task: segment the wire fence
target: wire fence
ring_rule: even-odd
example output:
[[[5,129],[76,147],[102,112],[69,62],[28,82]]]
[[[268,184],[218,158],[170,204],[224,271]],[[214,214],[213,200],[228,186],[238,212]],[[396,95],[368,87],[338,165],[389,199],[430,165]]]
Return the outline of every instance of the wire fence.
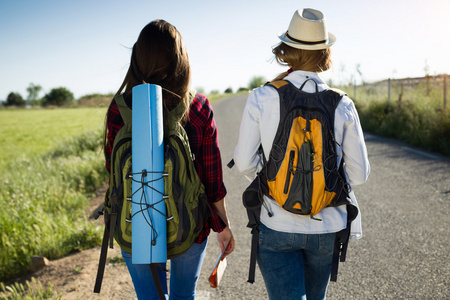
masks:
[[[371,99],[375,98],[380,99],[387,99],[388,107],[389,109],[395,100],[399,106],[403,101],[422,102],[432,103],[438,109],[447,109],[448,105],[448,85],[450,80],[449,75],[445,74],[440,75],[411,78],[391,79],[392,78],[372,83],[364,83],[361,85],[353,85],[353,99],[355,100],[359,98],[364,99]]]

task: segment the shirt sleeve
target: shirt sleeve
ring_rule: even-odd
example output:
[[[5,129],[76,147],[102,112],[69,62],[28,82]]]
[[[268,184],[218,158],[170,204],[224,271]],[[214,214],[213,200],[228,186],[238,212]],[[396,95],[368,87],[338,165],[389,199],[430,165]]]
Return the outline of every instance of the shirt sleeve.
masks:
[[[336,142],[342,147],[338,147],[338,155],[344,159],[346,173],[348,177],[349,184],[356,185],[364,183],[368,178],[370,171],[370,167],[367,150],[362,129],[356,108],[352,100],[346,96],[341,101],[336,110],[335,117],[335,128]]]
[[[188,135],[192,153],[194,154],[195,158],[194,164],[201,180],[205,187],[207,196],[210,203],[219,201],[225,197],[226,193],[226,189],[223,182],[222,163],[216,124],[213,115],[213,110],[207,98],[198,94],[191,105],[189,116],[189,121],[186,125],[185,128]]]
[[[251,180],[255,177],[257,172],[261,170],[263,163],[262,157],[259,152],[259,148],[262,144],[266,159],[269,155],[275,132],[272,134],[262,129],[265,126],[273,126],[276,130],[279,120],[279,116],[271,108],[279,110],[279,106],[264,105],[270,103],[274,103],[278,105],[279,99],[278,94],[275,89],[265,86],[260,88],[253,90],[248,97],[242,116],[239,134],[238,142],[234,152],[233,159],[238,170],[249,179]]]
[[[191,150],[195,157],[194,164],[201,180],[205,187],[208,201],[210,204],[225,198],[226,194],[226,189],[223,180],[222,164],[217,129],[213,114],[213,110],[207,98],[199,94],[197,94],[191,105],[189,115],[189,120],[185,127],[189,140]],[[210,227],[216,232],[220,232],[227,226],[217,214],[212,205],[210,205],[213,217],[209,220],[199,238],[201,241],[204,235],[208,234]]]
[[[107,135],[106,140],[106,144],[104,149],[105,159],[105,165],[106,169],[110,174],[111,168],[111,159],[112,149],[114,144],[114,140],[118,132],[124,124],[119,112],[117,105],[114,100],[111,103],[107,113],[106,121]]]
[[[205,155],[204,166],[204,174],[203,179],[205,183],[209,201],[213,203],[225,198],[226,192],[225,186],[223,182],[222,164],[221,159],[217,129],[215,121],[213,117],[213,112],[211,107],[211,114],[207,121],[205,128],[205,136],[203,146]],[[213,214],[210,225],[214,232],[220,232],[227,226],[219,216],[212,205],[211,207]]]

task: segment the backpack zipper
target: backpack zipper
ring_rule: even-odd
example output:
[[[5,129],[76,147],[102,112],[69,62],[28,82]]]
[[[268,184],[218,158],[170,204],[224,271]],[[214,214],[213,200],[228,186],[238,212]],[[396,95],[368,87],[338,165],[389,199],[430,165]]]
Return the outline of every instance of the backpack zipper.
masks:
[[[173,171],[172,180],[179,184],[178,176],[179,168],[178,163],[176,158],[177,156],[176,151],[169,143],[168,148],[168,160],[169,158],[172,162],[172,169]],[[176,173],[176,177],[174,180],[173,176],[175,176]]]
[[[288,170],[287,171],[286,180],[284,188],[284,194],[287,194],[289,187],[290,180],[293,168],[293,163],[295,156],[295,151],[293,150],[291,150],[289,160]]]
[[[286,116],[290,114],[293,110],[300,109],[310,112],[318,112],[325,116],[328,116],[328,114],[323,110],[319,108],[315,107],[304,106],[300,105],[301,106],[296,106],[290,109],[285,115]],[[329,121],[329,118],[325,117],[327,118],[324,118],[326,123],[327,123],[329,131],[328,130],[328,134],[331,136],[331,140],[337,144],[338,144],[335,139],[334,136],[334,131],[333,133],[334,124],[332,127]]]
[[[119,178],[122,178],[123,176],[123,172],[122,174],[123,168],[129,155],[131,155],[131,147],[126,149],[119,160],[120,165],[119,172]]]
[[[114,172],[115,156],[116,153],[121,146],[127,142],[131,141],[131,137],[126,137],[121,140],[120,140],[118,144],[114,146],[113,151],[111,155],[111,172]],[[113,181],[113,186],[115,189],[115,181]]]
[[[181,140],[178,136],[174,135],[169,136],[174,139],[177,143],[184,158],[186,163],[185,163],[187,171],[187,174],[190,181],[192,181],[189,166],[188,156],[185,150],[185,148]]]

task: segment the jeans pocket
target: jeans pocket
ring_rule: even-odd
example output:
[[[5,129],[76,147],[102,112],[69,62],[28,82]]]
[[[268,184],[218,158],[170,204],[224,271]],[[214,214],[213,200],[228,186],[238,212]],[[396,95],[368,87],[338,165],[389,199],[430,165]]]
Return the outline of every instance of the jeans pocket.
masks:
[[[332,254],[334,249],[334,245],[336,234],[337,233],[328,233],[326,234],[320,234],[318,235],[319,249],[322,253],[331,255]]]
[[[284,251],[293,249],[294,238],[294,234],[290,233],[286,233],[273,230],[267,227],[260,223],[260,229],[259,246],[273,251]]]

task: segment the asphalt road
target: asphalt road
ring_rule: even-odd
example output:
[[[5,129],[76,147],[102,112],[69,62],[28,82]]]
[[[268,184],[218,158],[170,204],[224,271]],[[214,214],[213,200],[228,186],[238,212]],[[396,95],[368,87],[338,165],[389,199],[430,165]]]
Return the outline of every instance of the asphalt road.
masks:
[[[363,236],[361,240],[350,243],[346,262],[340,264],[338,283],[331,283],[328,292],[328,299],[450,299],[450,158],[420,150],[396,141],[367,134],[365,135],[372,170],[368,180],[364,185],[353,187],[361,209],[363,226]],[[198,299],[268,299],[262,276],[257,268],[255,284],[247,283],[250,248],[250,230],[246,228],[247,220],[246,213],[241,203],[241,194],[249,182],[235,169],[229,169],[225,166],[231,158],[237,141],[241,116],[246,100],[246,95],[217,100],[213,104],[218,130],[224,170],[224,179],[228,192],[226,199],[228,213],[236,240],[236,249],[228,260],[228,266],[220,286],[216,289],[210,288],[207,280],[210,271],[219,253],[219,249],[213,233],[210,238],[198,288]]]

